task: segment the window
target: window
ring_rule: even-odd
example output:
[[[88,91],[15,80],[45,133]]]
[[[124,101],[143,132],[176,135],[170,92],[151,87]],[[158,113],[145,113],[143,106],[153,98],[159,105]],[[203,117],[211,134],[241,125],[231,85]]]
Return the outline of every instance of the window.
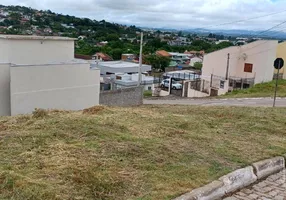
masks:
[[[244,72],[252,73],[253,69],[253,64],[247,63],[245,63],[244,70]]]

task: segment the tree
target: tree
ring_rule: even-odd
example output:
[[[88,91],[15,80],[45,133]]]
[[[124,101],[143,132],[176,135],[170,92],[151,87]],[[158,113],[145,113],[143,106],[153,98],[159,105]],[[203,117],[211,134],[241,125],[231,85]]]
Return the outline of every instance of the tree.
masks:
[[[179,37],[183,37],[183,32],[181,31],[179,31],[178,34]]]
[[[121,58],[121,56],[123,52],[123,50],[119,48],[115,48],[117,49],[113,49],[110,53],[110,54],[114,60],[120,60]]]
[[[107,41],[118,41],[119,40],[119,36],[116,34],[108,34],[106,38]],[[106,33],[105,32],[105,34],[106,34]]]
[[[198,62],[194,63],[194,68],[198,70],[201,70],[202,68],[202,63],[201,62]]]
[[[151,65],[153,69],[157,69],[161,70],[165,72],[165,68],[169,66],[171,59],[168,57],[159,56],[155,55],[149,55],[145,57],[145,60],[147,64]]]

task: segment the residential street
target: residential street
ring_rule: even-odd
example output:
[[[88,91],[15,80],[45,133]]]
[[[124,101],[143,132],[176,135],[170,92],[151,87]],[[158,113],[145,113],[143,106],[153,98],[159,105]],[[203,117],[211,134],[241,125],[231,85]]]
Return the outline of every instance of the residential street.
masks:
[[[158,105],[162,104],[175,105],[193,105],[214,106],[238,106],[263,107],[272,107],[273,105],[273,99],[271,98],[241,98],[239,99],[168,99],[170,100],[164,99],[160,99],[156,100],[152,99],[144,99],[143,103],[146,105]],[[286,107],[286,98],[277,98],[276,102],[276,106],[279,107]]]

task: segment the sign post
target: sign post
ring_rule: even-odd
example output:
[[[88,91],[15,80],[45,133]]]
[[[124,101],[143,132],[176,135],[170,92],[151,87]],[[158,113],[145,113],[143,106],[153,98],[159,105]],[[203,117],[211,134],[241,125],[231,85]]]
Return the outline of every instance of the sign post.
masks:
[[[279,74],[280,69],[284,66],[284,60],[281,58],[277,58],[274,62],[274,68],[277,69],[276,81],[275,90],[274,98],[273,107],[275,107],[277,95],[278,84]]]

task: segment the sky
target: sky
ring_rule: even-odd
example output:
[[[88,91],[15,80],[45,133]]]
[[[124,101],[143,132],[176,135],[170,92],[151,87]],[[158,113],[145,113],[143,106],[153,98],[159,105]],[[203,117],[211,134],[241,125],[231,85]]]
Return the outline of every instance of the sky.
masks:
[[[265,30],[274,26],[286,20],[286,0],[163,0],[159,1],[153,0],[0,0],[0,4],[5,5],[18,5],[30,7],[43,10],[50,10],[57,13],[66,14],[81,17],[86,17],[97,20],[105,20],[109,22],[113,22],[122,24],[135,25],[140,27],[161,28],[189,29],[194,28],[227,29]],[[216,25],[226,23],[239,20],[243,20],[259,16],[264,16],[271,13],[282,12],[278,14],[237,23],[233,23],[221,26]],[[277,28],[277,30],[286,31],[286,24]]]

